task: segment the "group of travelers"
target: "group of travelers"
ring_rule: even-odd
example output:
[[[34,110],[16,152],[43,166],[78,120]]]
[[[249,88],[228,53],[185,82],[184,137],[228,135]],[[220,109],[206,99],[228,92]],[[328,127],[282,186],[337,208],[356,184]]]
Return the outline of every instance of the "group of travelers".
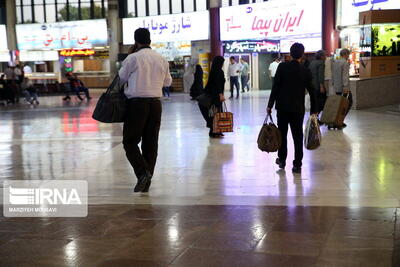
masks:
[[[119,76],[122,82],[128,82],[123,92],[127,98],[127,114],[123,127],[123,145],[127,158],[134,170],[137,180],[134,192],[148,192],[150,187],[156,163],[158,150],[158,140],[161,121],[162,107],[160,100],[162,96],[162,88],[171,86],[172,81],[167,60],[151,49],[150,32],[144,28],[138,28],[134,34],[135,43],[119,71]],[[349,67],[347,61],[350,52],[345,49],[341,51],[341,59],[335,61],[325,69],[326,54],[322,51],[317,52],[315,63],[304,64],[304,45],[295,42],[290,49],[291,60],[280,63],[279,59],[276,60],[276,68],[270,69],[270,74],[273,79],[273,86],[267,106],[267,114],[271,114],[274,105],[277,113],[278,127],[282,136],[282,142],[276,161],[280,168],[285,168],[287,156],[287,136],[289,125],[294,139],[295,153],[292,170],[295,174],[301,172],[303,153],[303,122],[305,114],[305,96],[307,91],[310,96],[311,107],[310,114],[318,114],[322,109],[328,86],[332,86],[338,94],[346,93],[350,94],[348,78]],[[213,130],[213,112],[208,108],[200,104],[200,96],[208,95],[215,112],[221,111],[225,100],[224,91],[226,79],[223,69],[225,58],[216,55],[212,60],[208,81],[203,90],[201,67],[196,69],[191,92],[191,97],[199,100],[199,107],[209,129],[209,137],[214,138],[221,138],[224,134],[216,134]],[[248,89],[248,67],[247,62],[242,61],[242,69],[237,66],[234,58],[230,58],[230,63],[228,76],[231,84],[231,97],[233,97],[233,87],[236,87],[239,96],[238,76],[242,74],[242,90]]]
[[[21,64],[14,65],[10,64],[5,70],[4,73],[0,77],[0,103],[6,105],[19,103],[21,97],[24,96],[25,102],[35,105],[39,104],[37,92],[37,89],[29,78],[24,75],[27,73],[31,73],[31,68],[27,65],[19,65]]]
[[[242,93],[246,93],[245,89],[247,89],[247,92],[250,91],[249,82],[249,64],[242,58],[240,59],[240,63],[237,63],[235,57],[231,56],[229,60],[230,60],[230,63],[228,69],[228,75],[230,83],[230,99],[234,99],[234,88],[236,88],[236,92],[237,92],[236,98],[239,98],[240,94],[240,90],[239,79],[240,77],[241,91]]]

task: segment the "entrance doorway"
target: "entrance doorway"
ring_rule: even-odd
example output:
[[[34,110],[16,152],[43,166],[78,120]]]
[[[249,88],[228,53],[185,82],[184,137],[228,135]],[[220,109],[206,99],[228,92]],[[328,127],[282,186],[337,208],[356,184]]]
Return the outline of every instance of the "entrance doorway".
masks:
[[[269,66],[272,61],[273,63],[273,55],[271,54],[258,54],[258,62],[259,82],[259,89],[262,90],[271,90],[272,88],[272,81],[269,75]]]

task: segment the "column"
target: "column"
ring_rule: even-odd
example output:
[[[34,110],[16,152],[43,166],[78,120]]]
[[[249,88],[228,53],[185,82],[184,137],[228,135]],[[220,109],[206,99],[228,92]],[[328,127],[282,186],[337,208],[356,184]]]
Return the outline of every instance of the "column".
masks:
[[[107,22],[109,34],[109,47],[110,45],[109,51],[110,73],[110,79],[113,79],[117,73],[117,68],[116,63],[118,59],[119,50],[119,46],[121,38],[122,26],[121,20],[119,17],[118,4],[118,0],[108,0],[108,11]]]
[[[210,36],[211,54],[210,52],[211,59],[215,57],[216,56],[222,56],[222,47],[220,39],[220,24],[219,7],[220,1],[214,0],[216,1],[210,1]]]
[[[8,47],[9,50],[16,50],[17,48],[16,33],[15,28],[17,20],[16,17],[16,5],[15,0],[6,0],[6,19]]]
[[[336,18],[335,0],[323,0],[322,11],[322,33],[323,45],[322,43],[323,48],[329,55],[334,53],[335,49],[339,48],[339,35],[336,29],[336,21],[335,16]]]

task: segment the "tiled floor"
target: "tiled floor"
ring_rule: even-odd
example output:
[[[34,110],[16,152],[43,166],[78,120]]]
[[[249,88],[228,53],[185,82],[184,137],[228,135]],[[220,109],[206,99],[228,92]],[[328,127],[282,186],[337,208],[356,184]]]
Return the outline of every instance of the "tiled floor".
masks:
[[[297,207],[233,206],[160,206],[138,205],[90,205],[89,216],[83,219],[52,218],[48,219],[30,218],[9,219],[3,218],[0,222],[0,266],[181,266],[186,267],[205,266],[226,267],[239,266],[294,266],[298,267],[323,266],[399,266],[400,260],[398,209],[392,208]]]
[[[264,119],[268,94],[253,92],[227,104],[235,115],[235,132],[220,140],[210,140],[197,106],[184,95],[174,95],[172,101],[163,103],[164,112],[160,140],[159,158],[151,190],[149,194],[134,194],[132,189],[135,181],[131,167],[125,158],[121,142],[121,125],[102,124],[90,119],[95,101],[63,103],[60,97],[41,98],[41,106],[0,107],[0,180],[35,180],[52,179],[87,180],[89,184],[89,216],[85,218],[0,218],[0,266],[284,266],[400,266],[400,224],[398,219],[400,194],[400,117],[383,109],[351,112],[347,119],[348,127],[342,131],[328,131],[323,127],[323,144],[317,151],[305,151],[304,166],[301,176],[291,174],[292,143],[290,143],[287,171],[279,171],[274,162],[276,155],[263,153],[257,149],[256,141],[260,125]]]

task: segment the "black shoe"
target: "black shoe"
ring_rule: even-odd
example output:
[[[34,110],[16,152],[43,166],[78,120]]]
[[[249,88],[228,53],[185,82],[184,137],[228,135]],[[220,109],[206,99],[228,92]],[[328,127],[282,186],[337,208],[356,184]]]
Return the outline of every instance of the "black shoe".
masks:
[[[209,137],[212,138],[220,138],[221,136],[215,133],[209,133]]]
[[[302,171],[301,167],[293,167],[292,170],[293,173],[301,173],[301,169]]]
[[[69,98],[71,97],[67,96],[63,98],[64,101],[69,100],[71,99]]]
[[[222,133],[218,133],[215,135],[222,137],[226,136]]]
[[[283,161],[282,163],[278,157],[275,162],[278,166],[279,164],[279,167],[280,169],[284,169],[286,165]]]
[[[149,192],[149,189],[151,185],[151,180],[149,180],[145,187],[141,192],[145,193]]]
[[[143,191],[148,183],[149,182],[151,181],[151,175],[150,173],[146,171],[146,173],[139,178],[138,177],[138,181],[134,189],[134,192],[139,192]]]

